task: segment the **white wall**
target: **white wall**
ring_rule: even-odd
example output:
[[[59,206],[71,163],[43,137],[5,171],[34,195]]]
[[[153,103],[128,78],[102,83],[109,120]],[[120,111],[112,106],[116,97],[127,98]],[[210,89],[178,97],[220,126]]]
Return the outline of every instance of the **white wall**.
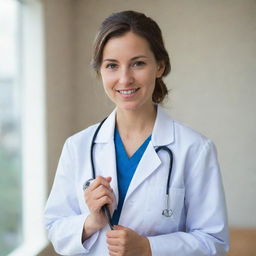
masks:
[[[112,105],[105,96],[101,85],[90,68],[90,63],[92,44],[97,29],[101,21],[110,14],[116,11],[131,9],[144,12],[156,20],[162,29],[167,48],[171,56],[172,68],[172,73],[166,80],[171,92],[169,101],[165,104],[170,114],[175,118],[193,127],[212,139],[217,145],[222,171],[228,206],[230,224],[234,226],[256,227],[256,219],[254,215],[256,208],[255,200],[256,192],[256,165],[254,160],[256,136],[256,117],[254,113],[256,102],[255,70],[256,64],[256,1],[252,0],[177,0],[163,1],[145,0],[141,1],[133,0],[128,1],[112,0],[105,1],[101,0],[46,0],[46,31],[48,51],[47,55],[48,106],[49,123],[48,128],[50,167],[52,175],[65,137],[86,127],[91,124],[100,120],[112,109]]]

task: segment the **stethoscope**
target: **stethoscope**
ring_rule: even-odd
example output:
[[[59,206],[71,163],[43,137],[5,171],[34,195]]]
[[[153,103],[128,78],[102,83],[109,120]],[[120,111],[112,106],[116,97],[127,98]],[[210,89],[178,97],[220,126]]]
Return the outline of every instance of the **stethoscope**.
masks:
[[[162,150],[168,153],[170,159],[168,176],[167,180],[166,189],[166,208],[162,211],[162,215],[166,217],[170,217],[173,215],[173,211],[170,207],[169,202],[169,190],[171,177],[173,162],[173,154],[171,150],[166,146],[160,146],[156,148],[156,150],[157,154],[160,150]],[[96,138],[99,131],[104,122],[107,118],[105,118],[98,126],[93,136],[90,149],[90,156],[92,172],[92,178],[86,181],[83,186],[83,190],[85,190],[92,182],[96,177],[95,167],[94,163],[93,152],[94,147]],[[111,215],[109,209],[106,204],[102,208],[102,209],[104,213],[107,218],[109,226],[112,230],[114,229],[111,218]]]

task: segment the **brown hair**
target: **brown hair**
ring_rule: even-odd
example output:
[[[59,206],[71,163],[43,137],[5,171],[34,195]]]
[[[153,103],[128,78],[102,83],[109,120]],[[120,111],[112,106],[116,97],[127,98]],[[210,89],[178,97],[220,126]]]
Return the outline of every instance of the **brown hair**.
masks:
[[[130,31],[146,39],[149,44],[150,48],[153,53],[155,58],[158,63],[162,61],[165,65],[165,69],[163,73],[163,77],[170,73],[171,69],[170,59],[168,53],[165,48],[162,36],[162,33],[159,27],[155,21],[141,13],[133,11],[124,11],[122,12],[114,13],[103,21],[100,28],[95,40],[94,47],[94,52],[93,56],[92,65],[95,70],[99,74],[100,67],[102,62],[102,57],[104,48],[109,39],[115,37],[121,36]],[[161,103],[165,97],[168,93],[167,87],[161,78],[156,78],[155,88],[152,97],[153,102],[157,103]]]

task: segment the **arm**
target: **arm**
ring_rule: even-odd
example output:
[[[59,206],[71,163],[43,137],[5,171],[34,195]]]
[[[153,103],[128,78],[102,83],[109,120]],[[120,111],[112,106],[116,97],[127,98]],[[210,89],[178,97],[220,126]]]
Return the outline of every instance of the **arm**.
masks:
[[[225,200],[223,188],[218,164],[214,145],[210,141],[206,141],[198,155],[192,167],[187,168],[185,175],[185,204],[186,226],[186,232],[177,232],[158,236],[148,237],[151,246],[152,256],[162,256],[166,255],[171,256],[181,255],[182,256],[205,256],[210,255],[223,256],[228,249],[228,232]]]
[[[70,144],[69,140],[67,140],[63,148],[51,193],[47,202],[45,212],[46,226],[49,238],[53,244],[55,249],[59,254],[70,255],[76,255],[83,254],[89,251],[91,247],[95,242],[98,235],[98,231],[89,237],[83,245],[82,240],[83,229],[85,221],[89,215],[89,211],[84,214],[81,213],[76,193],[76,178],[75,176],[76,168],[74,159],[71,153]]]

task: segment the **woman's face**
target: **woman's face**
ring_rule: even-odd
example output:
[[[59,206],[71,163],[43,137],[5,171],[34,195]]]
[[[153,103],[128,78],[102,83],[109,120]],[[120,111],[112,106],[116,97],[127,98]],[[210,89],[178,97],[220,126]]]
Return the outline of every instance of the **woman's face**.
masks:
[[[117,108],[125,110],[136,110],[142,108],[152,107],[152,95],[154,90],[156,78],[161,77],[165,67],[156,62],[153,52],[150,49],[148,42],[143,38],[131,32],[129,32],[119,37],[114,37],[108,41],[104,48],[100,72],[102,79],[104,88],[106,93],[112,101],[116,104]]]

